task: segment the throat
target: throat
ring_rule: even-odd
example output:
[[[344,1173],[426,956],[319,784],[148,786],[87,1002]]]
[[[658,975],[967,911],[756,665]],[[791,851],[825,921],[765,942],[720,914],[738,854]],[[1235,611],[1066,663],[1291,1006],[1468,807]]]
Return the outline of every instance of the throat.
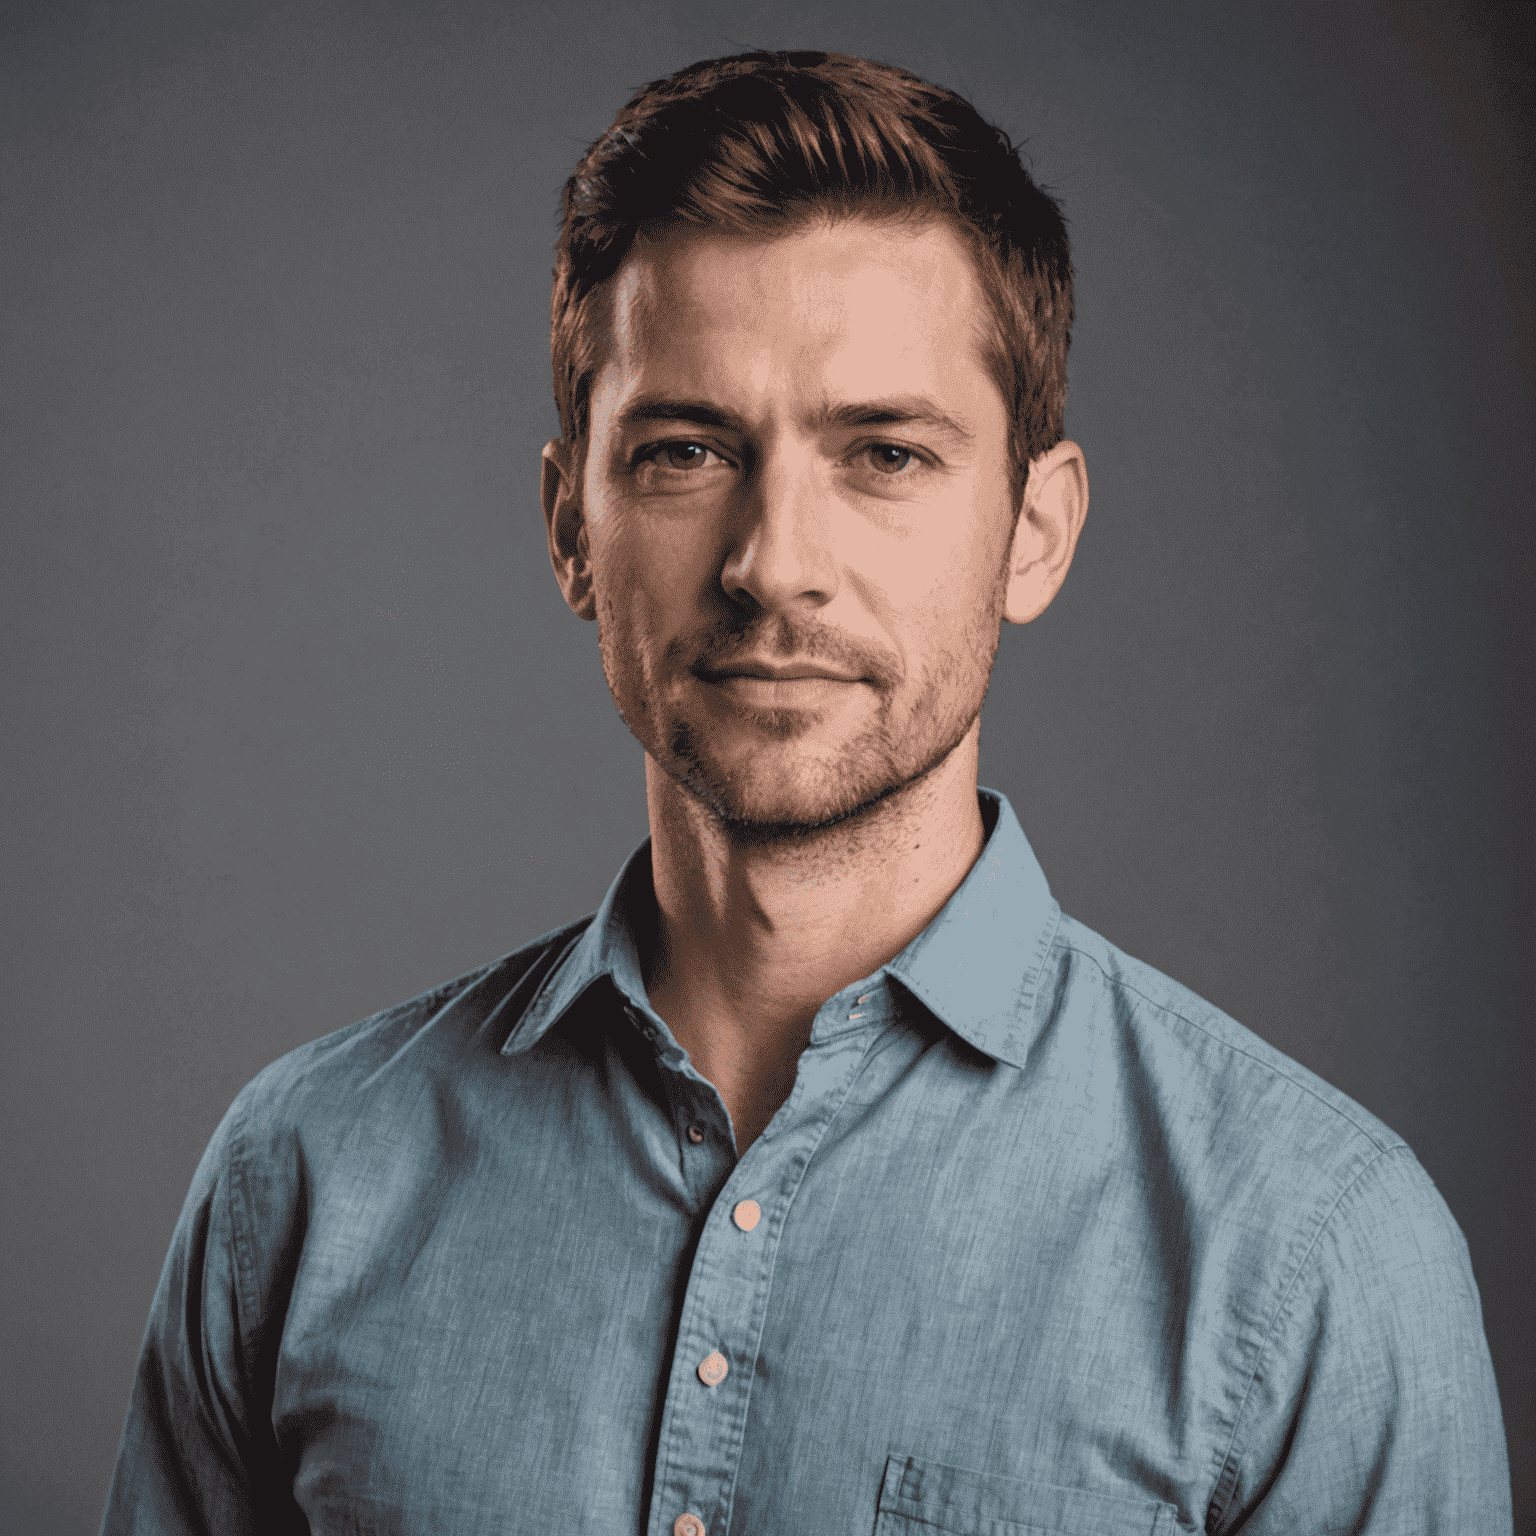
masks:
[[[689,1056],[692,1066],[718,1091],[730,1117],[739,1157],[756,1141],[793,1089],[800,1056],[807,1045],[818,1002],[777,1013],[758,1009],[746,1014],[718,988],[701,979],[693,986],[670,971],[653,979],[647,991],[652,1005]]]

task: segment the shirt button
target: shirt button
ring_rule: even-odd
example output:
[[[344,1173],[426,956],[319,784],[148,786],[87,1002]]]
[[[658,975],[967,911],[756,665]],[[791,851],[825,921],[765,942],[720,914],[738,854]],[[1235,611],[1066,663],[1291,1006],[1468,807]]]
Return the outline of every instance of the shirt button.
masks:
[[[686,1134],[689,1142],[696,1145],[702,1142],[704,1138],[704,1133],[702,1129],[694,1124],[687,1127]],[[683,1517],[691,1519],[696,1517]],[[699,1527],[701,1533],[703,1528]]]
[[[729,1367],[725,1357],[718,1351],[713,1351],[699,1365],[697,1369],[698,1378],[707,1386],[714,1387],[727,1376]],[[702,1531],[702,1525],[698,1528]]]
[[[744,1233],[753,1230],[760,1220],[761,1212],[759,1204],[755,1200],[748,1199],[738,1202],[732,1211],[732,1220]]]
[[[683,1513],[674,1523],[673,1530],[674,1536],[706,1536],[706,1527],[699,1517],[691,1513]]]

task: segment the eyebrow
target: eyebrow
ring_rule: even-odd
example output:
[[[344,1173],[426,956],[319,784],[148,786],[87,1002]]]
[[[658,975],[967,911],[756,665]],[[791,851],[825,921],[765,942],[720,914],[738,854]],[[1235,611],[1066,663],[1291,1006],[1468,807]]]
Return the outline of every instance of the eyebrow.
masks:
[[[928,426],[964,443],[973,442],[974,434],[925,395],[906,394],[867,401],[822,404],[813,417],[812,424],[817,428],[915,424]],[[684,422],[727,430],[745,431],[742,420],[701,400],[645,395],[621,410],[618,423],[621,429],[643,422]]]
[[[966,444],[974,440],[971,431],[941,409],[928,397],[920,395],[900,395],[877,400],[824,406],[817,419],[819,425],[843,427],[916,424],[932,427]]]
[[[739,431],[741,424],[736,418],[701,401],[664,397],[649,396],[640,398],[624,408],[617,421],[621,429],[642,422],[689,422],[699,425]]]

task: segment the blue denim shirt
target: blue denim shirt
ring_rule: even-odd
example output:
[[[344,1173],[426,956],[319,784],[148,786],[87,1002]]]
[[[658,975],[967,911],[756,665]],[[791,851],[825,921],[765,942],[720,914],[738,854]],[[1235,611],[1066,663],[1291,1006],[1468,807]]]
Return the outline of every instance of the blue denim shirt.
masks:
[[[154,1302],[104,1527],[106,1532],[642,1533],[652,1536],[955,1536],[1509,1532],[1509,1482],[1498,1403],[1464,1239],[1405,1143],[1371,1115],[1211,1007],[1060,913],[1007,801],[983,790],[986,849],[939,916],[900,955],[820,1008],[789,1100],[740,1159],[723,1102],[647,1003],[639,952],[654,915],[648,844],[631,858],[597,913],[455,982],[306,1046],[265,1069],[236,1099],[197,1170]]]

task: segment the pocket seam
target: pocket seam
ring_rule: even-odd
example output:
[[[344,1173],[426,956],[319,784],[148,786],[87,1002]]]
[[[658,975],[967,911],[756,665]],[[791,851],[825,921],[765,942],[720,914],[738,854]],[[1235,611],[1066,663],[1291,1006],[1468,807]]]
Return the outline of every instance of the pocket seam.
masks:
[[[893,1451],[888,1456],[877,1499],[877,1529],[885,1516],[933,1530],[952,1532],[954,1536],[1006,1528],[1048,1536],[1068,1536],[1061,1523],[1087,1517],[1095,1526],[1094,1536],[1151,1536],[1185,1529],[1176,1506],[1149,1495],[1139,1498],[988,1472]],[[939,1496],[932,1513],[915,1507],[920,1501],[903,1492],[912,1470],[925,1480],[932,1476]],[[1037,1507],[1016,1509],[1015,1500],[1021,1498]]]

